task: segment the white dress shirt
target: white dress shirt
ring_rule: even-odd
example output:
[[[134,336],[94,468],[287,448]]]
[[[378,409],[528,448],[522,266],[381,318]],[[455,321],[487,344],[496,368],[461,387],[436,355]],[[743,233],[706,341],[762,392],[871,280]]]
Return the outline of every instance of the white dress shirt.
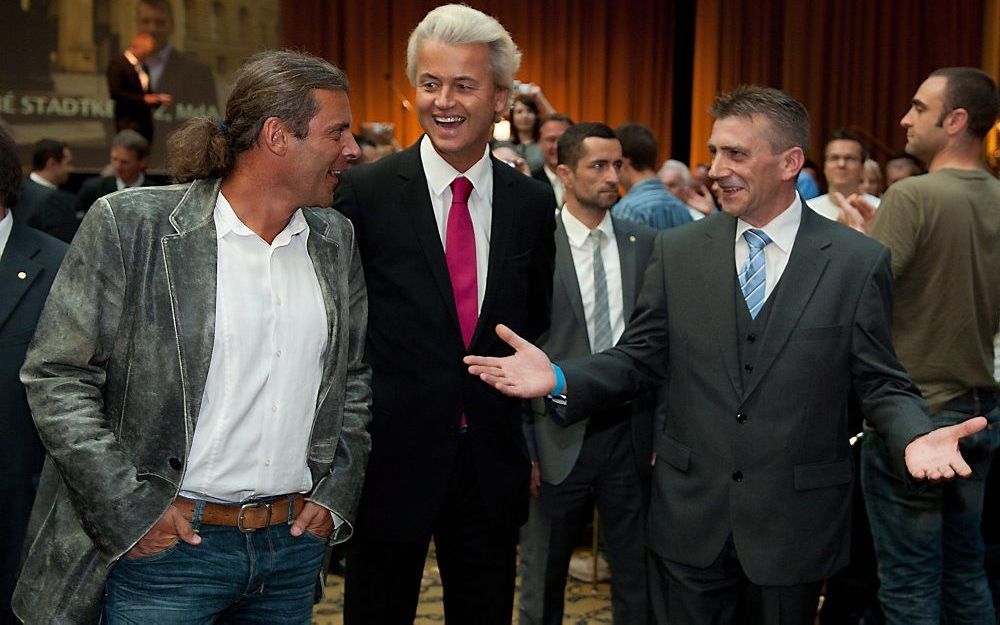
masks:
[[[12,230],[13,224],[13,219],[11,211],[7,208],[4,218],[0,220],[0,258],[2,258],[4,252]]]
[[[591,230],[571,214],[569,210],[561,210],[561,216],[571,251],[579,285],[589,337],[594,338],[595,330],[593,323],[595,300],[593,252],[592,242],[588,239]],[[601,231],[605,234],[601,246],[601,254],[605,270],[610,321],[612,328],[612,340],[615,344],[624,332],[625,326],[621,269],[620,257],[610,213],[609,211],[596,229]]]
[[[167,43],[159,52],[152,54],[146,58],[144,62],[148,72],[151,87],[151,91],[155,92],[159,91],[159,87],[163,72],[172,52],[172,45]]]
[[[484,156],[465,172],[458,172],[437,153],[429,137],[425,135],[420,143],[420,154],[436,222],[443,248],[446,246],[446,233],[452,198],[451,183],[456,177],[465,176],[473,185],[473,190],[469,197],[468,204],[474,232],[476,254],[478,299],[476,311],[481,312],[487,282],[492,218],[493,182],[493,170],[488,146],[484,145]]]
[[[807,201],[807,204],[816,212],[833,221],[838,221],[840,213],[840,209],[833,201],[829,193],[814,198]],[[866,193],[860,195],[861,197],[877,209],[880,203],[880,198]]]
[[[329,331],[322,292],[306,245],[310,230],[300,209],[270,246],[242,222],[220,192],[214,213],[218,249],[215,330],[212,357],[181,489],[181,495],[223,502],[240,502],[252,498],[310,491],[313,482],[307,464],[308,445],[315,413]]]
[[[786,267],[801,221],[803,203],[797,193],[790,206],[767,224],[759,229],[765,232],[772,242],[764,248],[765,260],[765,302],[773,291]],[[743,268],[749,256],[749,246],[743,236],[744,232],[755,227],[738,218],[736,230],[735,249],[735,264],[737,273]]]
[[[145,177],[144,173],[140,172],[139,177],[135,181],[130,184],[126,184],[121,178],[115,177],[116,183],[116,187],[118,191],[128,188],[134,188],[141,187],[145,181]]]
[[[543,170],[551,185],[556,199],[556,208],[557,210],[562,208],[564,202],[565,192],[565,188],[561,180],[556,173],[550,170],[547,164],[543,166]]]
[[[36,172],[30,172],[29,179],[45,187],[52,189],[57,189],[58,186],[44,178]]]

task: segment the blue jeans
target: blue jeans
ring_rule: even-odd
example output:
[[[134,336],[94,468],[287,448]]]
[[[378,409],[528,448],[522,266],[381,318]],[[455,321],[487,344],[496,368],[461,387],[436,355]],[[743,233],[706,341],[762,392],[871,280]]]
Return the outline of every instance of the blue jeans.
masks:
[[[985,549],[981,529],[985,481],[994,451],[1000,446],[1000,429],[986,429],[961,441],[960,448],[973,473],[971,477],[916,489],[906,484],[894,471],[886,443],[876,432],[866,431],[862,446],[861,480],[877,556],[880,585],[878,595],[888,624],[912,625],[967,624],[996,625],[994,609],[984,569]],[[949,402],[946,408],[932,417],[935,428],[955,424],[981,413],[973,403]],[[987,416],[991,424],[1000,422],[1000,409],[994,408]]]
[[[307,532],[297,538],[290,535],[290,525],[283,523],[245,534],[235,527],[193,524],[203,540],[198,547],[179,541],[164,551],[144,557],[120,559],[112,568],[107,579],[102,624],[107,625],[192,625],[219,623],[239,623],[269,625],[311,624],[314,595],[321,571],[327,540]]]

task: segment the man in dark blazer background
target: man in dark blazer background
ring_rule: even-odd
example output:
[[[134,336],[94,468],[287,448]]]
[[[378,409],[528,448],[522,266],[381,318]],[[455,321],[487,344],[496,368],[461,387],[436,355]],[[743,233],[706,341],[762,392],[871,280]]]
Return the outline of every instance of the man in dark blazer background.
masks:
[[[497,322],[514,324],[530,337],[537,337],[548,324],[553,262],[554,200],[550,190],[490,156],[487,146],[492,124],[505,109],[520,56],[508,33],[491,17],[462,5],[446,5],[431,11],[410,35],[407,72],[416,89],[416,108],[425,136],[409,149],[348,172],[336,193],[334,206],[351,218],[357,232],[369,293],[368,359],[373,371],[373,444],[353,549],[348,553],[345,598],[345,623],[394,624],[413,622],[428,545],[433,536],[445,590],[444,609],[447,622],[510,625],[513,602],[517,529],[526,520],[530,464],[522,435],[520,404],[465,374],[461,358],[471,351],[502,355],[511,351],[492,331]]]
[[[647,541],[652,553],[651,581],[668,589],[667,605],[653,604],[658,623],[732,623],[741,592],[748,586],[759,588],[765,623],[804,625],[813,621],[821,582],[847,563],[853,475],[848,442],[847,411],[853,393],[867,418],[886,440],[898,471],[937,481],[971,473],[957,449],[957,440],[986,426],[982,417],[934,432],[919,393],[894,355],[890,336],[891,276],[888,250],[864,236],[812,213],[796,193],[795,184],[808,142],[809,116],[802,105],[780,90],[745,86],[718,97],[712,111],[715,121],[709,144],[713,159],[710,175],[721,188],[724,213],[660,235],[631,324],[617,346],[604,353],[551,365],[542,352],[502,327],[497,331],[518,350],[514,358],[466,358],[471,372],[509,394],[526,397],[551,395],[554,415],[569,424],[651,388],[667,375],[668,411],[664,429],[657,433]],[[701,272],[671,272],[668,268],[685,265],[702,267]]]
[[[0,399],[0,496],[7,510],[0,517],[0,544],[5,555],[0,561],[0,625],[12,625],[20,622],[11,611],[10,604],[19,565],[22,542],[33,502],[45,452],[36,432],[19,372],[43,306],[66,249],[65,243],[14,221],[10,209],[17,201],[21,177],[21,168],[13,140],[0,129]]]
[[[543,401],[532,400],[533,410],[524,427],[533,462],[533,503],[520,543],[522,586],[519,603],[520,625],[562,624],[567,571],[576,539],[591,516],[592,503],[596,503],[611,570],[614,622],[641,625],[647,622],[647,583],[643,537],[650,468],[654,395],[648,394],[563,428],[546,414]],[[609,209],[616,202],[623,154],[616,132],[602,123],[584,122],[567,129],[560,138],[558,174],[565,184],[566,200],[555,226],[556,260],[550,329],[537,343],[552,358],[580,357],[610,347],[622,334],[633,311],[657,233],[652,228],[614,218]]]
[[[128,48],[120,55],[111,59],[106,72],[109,94],[114,103],[115,131],[119,132],[126,129],[134,130],[151,142],[153,138],[153,110],[163,104],[170,104],[172,99],[169,94],[153,92],[153,87],[145,62],[153,52],[155,43],[153,37],[147,33],[137,33],[133,37]]]
[[[567,115],[559,113],[555,113],[548,116],[543,120],[539,130],[539,142],[545,164],[531,172],[532,178],[551,186],[556,199],[556,209],[561,208],[564,200],[564,189],[561,181],[556,173],[556,169],[558,165],[558,155],[557,148],[559,139],[566,130],[574,124],[573,120]]]
[[[77,228],[77,223],[74,213],[74,196],[60,187],[67,183],[73,170],[73,155],[67,143],[45,137],[34,144],[31,171],[28,177],[23,180],[17,206],[13,208],[14,217],[17,222],[46,233],[66,242],[71,242]]]
[[[79,221],[95,201],[101,197],[126,188],[148,186],[155,186],[153,182],[144,174],[149,161],[150,143],[137,131],[125,129],[116,134],[112,141],[110,152],[110,160],[113,171],[113,175],[92,178],[85,181],[77,195],[75,212]]]

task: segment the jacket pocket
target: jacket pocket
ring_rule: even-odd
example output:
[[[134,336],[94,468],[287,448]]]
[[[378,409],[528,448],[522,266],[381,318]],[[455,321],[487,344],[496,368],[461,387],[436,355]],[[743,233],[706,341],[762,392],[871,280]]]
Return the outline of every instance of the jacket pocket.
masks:
[[[853,469],[850,456],[833,462],[813,463],[794,466],[794,489],[799,490],[806,490],[830,487],[849,483],[853,477]]]
[[[657,455],[657,461],[663,460],[675,468],[683,472],[687,472],[690,466],[691,450],[664,433],[660,433],[656,440],[655,450]]]

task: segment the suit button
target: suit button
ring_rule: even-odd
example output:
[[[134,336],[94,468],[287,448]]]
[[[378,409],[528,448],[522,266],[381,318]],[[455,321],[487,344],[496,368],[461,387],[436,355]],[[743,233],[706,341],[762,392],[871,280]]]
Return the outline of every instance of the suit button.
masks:
[[[178,471],[182,469],[182,464],[180,460],[176,457],[171,457],[168,459],[168,463],[171,468]]]
[[[747,335],[746,340],[751,343],[753,343],[756,339],[756,335],[753,333],[751,333]]]
[[[751,364],[746,364],[744,365],[744,369],[747,373],[751,373],[753,370],[753,365]]]
[[[736,421],[741,424],[745,423],[746,422],[748,417],[743,413],[738,413],[736,416]]]
[[[732,479],[736,482],[742,482],[743,478],[743,475],[741,471],[735,471],[732,475]]]

